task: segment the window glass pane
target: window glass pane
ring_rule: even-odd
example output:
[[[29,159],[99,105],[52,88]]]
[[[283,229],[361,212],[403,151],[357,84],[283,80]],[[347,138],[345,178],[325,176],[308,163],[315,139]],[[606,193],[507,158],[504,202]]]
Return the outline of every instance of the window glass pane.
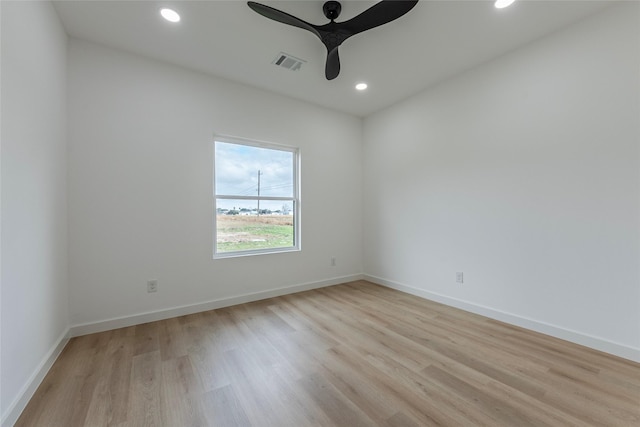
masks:
[[[215,141],[215,183],[217,195],[280,197],[294,197],[294,152],[251,146]]]
[[[285,248],[295,246],[294,231],[294,201],[234,200],[217,199],[216,208],[217,239],[216,248],[218,253],[252,250]]]
[[[214,257],[230,257],[248,254],[257,254],[295,250],[300,250],[298,211],[299,211],[298,165],[298,149],[262,143],[222,138],[214,141],[215,228]]]

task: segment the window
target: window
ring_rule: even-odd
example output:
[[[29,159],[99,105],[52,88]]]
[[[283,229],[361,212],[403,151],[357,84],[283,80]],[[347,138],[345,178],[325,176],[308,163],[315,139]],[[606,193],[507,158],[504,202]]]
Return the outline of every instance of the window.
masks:
[[[214,161],[214,195],[215,199],[214,232],[214,258],[290,251],[299,249],[299,222],[300,210],[298,176],[298,150],[294,148],[242,140],[218,137],[215,140]]]

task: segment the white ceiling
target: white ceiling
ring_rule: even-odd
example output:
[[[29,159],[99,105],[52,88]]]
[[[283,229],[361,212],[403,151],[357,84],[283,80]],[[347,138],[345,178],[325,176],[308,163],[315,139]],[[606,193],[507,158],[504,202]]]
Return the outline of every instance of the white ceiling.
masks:
[[[335,80],[327,81],[324,76],[325,48],[317,37],[307,31],[272,21],[255,13],[242,0],[210,1],[143,0],[139,1],[54,1],[55,7],[69,35],[132,52],[356,115],[365,116],[388,106],[438,82],[577,21],[610,5],[613,1],[547,0],[518,0],[511,7],[500,10],[494,8],[492,1],[441,1],[421,0],[414,9],[398,20],[352,37],[340,47],[341,73]],[[311,0],[261,1],[313,24],[328,23],[322,12],[323,1]],[[347,20],[373,5],[375,1],[352,1],[342,1],[342,13],[337,21]],[[271,64],[281,51],[307,61],[299,71],[291,71]],[[160,7],[171,7],[180,13],[182,20],[177,25],[166,22],[159,15]],[[354,91],[354,84],[360,81],[368,82],[370,88],[363,92]]]

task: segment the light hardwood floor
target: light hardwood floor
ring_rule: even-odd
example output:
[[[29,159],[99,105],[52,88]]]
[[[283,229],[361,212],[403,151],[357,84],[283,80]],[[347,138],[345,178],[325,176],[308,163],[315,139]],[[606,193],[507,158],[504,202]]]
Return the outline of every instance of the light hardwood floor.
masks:
[[[640,426],[640,365],[632,362],[362,281],[71,339],[20,418],[16,426],[164,426],[177,427],[200,426],[507,426]]]

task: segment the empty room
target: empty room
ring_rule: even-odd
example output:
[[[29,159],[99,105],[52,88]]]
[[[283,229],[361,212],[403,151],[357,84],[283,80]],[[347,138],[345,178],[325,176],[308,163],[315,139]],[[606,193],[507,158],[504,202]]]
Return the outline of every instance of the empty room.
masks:
[[[640,1],[474,0],[292,1],[1,1],[0,78],[0,422],[1,426],[297,426],[640,426]]]

